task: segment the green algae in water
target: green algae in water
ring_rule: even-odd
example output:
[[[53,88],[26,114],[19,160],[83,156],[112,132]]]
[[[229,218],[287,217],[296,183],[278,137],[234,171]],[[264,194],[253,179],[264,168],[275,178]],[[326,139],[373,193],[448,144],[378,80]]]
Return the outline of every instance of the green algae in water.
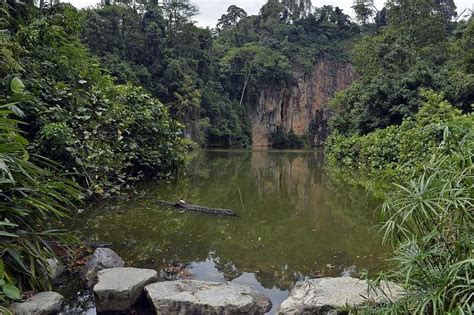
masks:
[[[380,245],[381,240],[373,226],[377,223],[375,211],[377,204],[364,190],[332,181],[325,173],[322,155],[317,151],[266,151],[206,150],[198,153],[192,160],[188,175],[168,183],[147,183],[138,187],[137,197],[127,201],[118,201],[97,205],[76,217],[72,223],[73,229],[78,231],[84,241],[111,243],[114,250],[125,259],[130,266],[160,269],[171,263],[189,263],[195,279],[220,281],[230,280],[255,286],[271,297],[276,306],[283,300],[294,281],[307,276],[338,276],[346,270],[376,268],[388,251]],[[185,201],[190,204],[233,209],[239,214],[237,218],[226,218],[194,213],[184,213],[157,205],[156,200]]]

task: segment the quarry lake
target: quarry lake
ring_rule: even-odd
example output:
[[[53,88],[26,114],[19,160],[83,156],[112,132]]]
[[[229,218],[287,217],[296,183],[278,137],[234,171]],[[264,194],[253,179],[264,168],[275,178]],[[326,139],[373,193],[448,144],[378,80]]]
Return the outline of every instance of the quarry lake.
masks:
[[[376,210],[378,203],[365,190],[331,179],[324,166],[324,159],[321,151],[235,150],[204,150],[192,156],[187,175],[167,183],[154,184],[150,183],[138,187],[136,195],[125,201],[115,201],[97,205],[78,215],[72,222],[72,228],[80,234],[82,241],[96,243],[110,243],[112,248],[131,266],[165,270],[162,276],[215,281],[230,281],[253,286],[272,299],[274,310],[287,296],[289,290],[295,281],[308,277],[349,275],[366,269],[377,269],[389,252],[381,244],[381,237],[374,226],[378,221]],[[158,205],[157,200],[179,201],[183,200],[190,204],[233,209],[239,217],[219,217],[203,214],[179,211]]]

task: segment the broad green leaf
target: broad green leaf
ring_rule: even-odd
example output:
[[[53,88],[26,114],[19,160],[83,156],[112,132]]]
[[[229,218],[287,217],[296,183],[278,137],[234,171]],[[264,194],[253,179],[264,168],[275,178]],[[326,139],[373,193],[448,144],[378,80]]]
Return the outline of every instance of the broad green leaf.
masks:
[[[3,279],[4,277],[5,272],[5,268],[4,263],[2,259],[0,259],[0,279]]]
[[[19,289],[13,285],[9,284],[7,284],[1,287],[5,295],[6,296],[11,299],[16,300],[22,299],[21,298],[21,294]]]
[[[18,77],[14,77],[10,82],[10,87],[11,91],[15,94],[20,94],[24,92],[25,87],[23,83]]]

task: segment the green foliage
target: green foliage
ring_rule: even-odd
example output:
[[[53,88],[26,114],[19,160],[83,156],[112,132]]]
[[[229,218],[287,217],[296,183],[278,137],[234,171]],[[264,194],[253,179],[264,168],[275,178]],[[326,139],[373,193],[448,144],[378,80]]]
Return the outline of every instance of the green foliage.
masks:
[[[366,25],[368,22],[370,17],[374,15],[372,8],[367,5],[363,3],[356,4],[353,8],[356,14],[357,20],[364,25]]]
[[[331,135],[326,147],[326,153],[330,161],[336,164],[354,167],[366,167],[380,176],[392,174],[392,170],[397,170],[398,174],[407,175],[414,170],[421,170],[424,164],[443,141],[444,133],[449,132],[454,142],[459,141],[468,135],[472,136],[472,131],[474,127],[474,120],[472,114],[464,115],[457,109],[444,100],[442,96],[432,91],[425,91],[421,93],[424,98],[423,106],[414,117],[405,119],[400,126],[391,126],[383,129],[379,129],[364,136],[355,135],[347,136],[336,133]]]
[[[303,148],[308,146],[308,140],[306,135],[296,135],[292,130],[288,133],[286,133],[278,126],[275,132],[271,138],[271,144],[273,148],[281,148],[290,149]]]
[[[209,118],[209,124],[207,128],[207,138],[206,143],[211,146],[226,147],[246,147],[250,145],[251,134],[250,133],[250,123],[245,110],[237,101],[231,101],[225,93],[220,85],[216,83],[210,83],[204,90],[202,95],[201,106],[205,112],[205,116]]]
[[[361,76],[360,80],[338,95],[331,103],[337,112],[330,122],[331,129],[343,134],[366,134],[378,128],[384,128],[391,125],[399,125],[403,119],[415,115],[422,103],[422,96],[419,89],[431,89],[444,93],[448,101],[465,112],[470,111],[474,100],[472,92],[474,88],[472,62],[473,44],[471,39],[474,20],[464,21],[455,25],[445,18],[444,9],[439,7],[434,1],[411,0],[402,2],[393,2],[388,7],[389,25],[376,34],[364,37],[355,46],[353,52],[353,60],[357,71]]]
[[[247,118],[263,89],[293,85],[292,69],[312,70],[314,62],[322,58],[347,59],[346,43],[359,29],[338,7],[325,6],[314,10],[309,1],[294,0],[269,1],[262,9],[258,16],[248,16],[244,10],[232,5],[221,18],[215,31],[196,27],[190,19],[196,11],[189,1],[177,0],[160,7],[146,1],[141,5],[133,7],[129,5],[106,5],[83,13],[84,24],[81,33],[82,41],[101,59],[103,64],[111,74],[117,77],[120,83],[131,82],[140,84],[166,104],[170,109],[171,115],[185,126],[185,134],[201,145],[210,146],[245,146],[251,143],[251,133]],[[223,99],[211,95],[215,89],[222,90],[224,95]],[[220,116],[224,122],[216,123],[217,113],[230,112]],[[234,122],[237,116],[240,122]]]
[[[22,98],[18,106],[24,111],[28,125],[24,128],[31,140],[30,150],[60,162],[65,168],[72,175],[91,192],[106,196],[119,190],[122,186],[126,186],[132,181],[142,177],[166,176],[180,168],[184,161],[184,147],[181,137],[181,125],[172,119],[166,107],[142,88],[136,87],[130,84],[118,85],[103,71],[98,60],[90,55],[88,51],[79,41],[80,14],[69,5],[58,5],[49,10],[47,15],[24,26],[15,34],[15,38],[5,39],[13,48],[16,44],[21,47],[21,53],[16,55],[16,61],[23,68],[12,68],[10,84],[2,88],[14,90],[23,89],[23,83],[17,78],[21,77],[28,92]],[[10,100],[16,100],[16,95],[9,95]]]
[[[384,242],[390,242],[394,249],[394,256],[388,262],[387,271],[376,276],[374,285],[382,279],[389,279],[403,284],[408,294],[398,302],[382,308],[367,307],[366,312],[397,313],[467,314],[472,313],[472,281],[474,238],[473,194],[474,118],[472,114],[464,114],[443,99],[442,95],[431,91],[422,91],[423,105],[413,118],[406,118],[401,125],[376,130],[364,136],[333,134],[326,150],[329,160],[336,164],[368,170],[372,183],[394,181],[394,186],[366,184],[368,188],[384,197],[385,202],[382,208]]]
[[[326,153],[335,170],[340,166],[356,169],[363,175],[353,180],[385,199],[382,209],[384,241],[393,245],[394,255],[386,267],[387,272],[379,274],[373,283],[374,288],[384,279],[403,283],[408,295],[396,303],[381,307],[368,306],[353,312],[408,314],[472,314],[472,273],[474,269],[473,252],[474,247],[473,180],[474,118],[472,114],[473,94],[473,46],[472,39],[473,19],[456,23],[450,22],[456,11],[453,1],[410,0],[406,1],[389,1],[384,13],[378,12],[376,19],[377,26],[382,28],[362,39],[354,48],[353,60],[361,78],[348,89],[338,94],[331,103],[337,112],[330,122],[333,132],[327,144]],[[397,184],[388,186],[391,181]]]
[[[222,15],[218,22],[216,26],[216,28],[220,31],[227,28],[231,28],[236,26],[240,20],[247,17],[247,13],[241,8],[236,6],[236,5],[232,5],[227,9],[227,13]]]
[[[406,296],[394,305],[376,310],[381,313],[392,312],[406,313],[459,314],[469,314],[473,313],[472,298],[474,260],[472,254],[474,249],[473,182],[473,162],[474,152],[472,128],[471,123],[471,132],[462,139],[453,138],[452,134],[446,132],[442,143],[428,159],[422,172],[416,172],[408,182],[395,185],[383,205],[382,211],[385,221],[382,228],[385,242],[390,242],[394,248],[394,257],[390,259],[391,271],[377,276],[403,283],[408,292]]]
[[[82,196],[76,184],[58,176],[52,172],[57,167],[51,162],[38,156],[30,156],[26,150],[27,140],[22,137],[17,126],[18,122],[11,118],[13,112],[8,109],[12,104],[0,106],[0,163],[1,177],[0,188],[2,195],[0,202],[0,303],[20,299],[20,289],[48,289],[49,285],[46,259],[55,256],[46,241],[70,242],[71,238],[64,230],[58,229],[74,205]]]
[[[103,66],[122,83],[130,82],[141,85],[166,104],[172,116],[185,126],[185,134],[201,145],[206,141],[209,117],[203,117],[201,108],[202,94],[207,82],[212,83],[218,80],[210,80],[210,46],[212,42],[211,32],[197,27],[190,21],[195,8],[187,1],[173,1],[162,7],[149,4],[139,8],[119,5],[107,5],[100,8],[83,12],[84,22],[81,33],[82,41],[97,55],[101,57]],[[137,9],[144,10],[142,15]]]
[[[285,86],[291,79],[288,73],[290,66],[288,59],[283,55],[273,50],[254,43],[251,43],[244,46],[230,49],[226,55],[221,60],[224,73],[228,74],[230,79],[234,83],[241,82],[242,90],[240,100],[241,105],[246,96],[246,92],[250,87],[256,94],[261,89],[268,87]]]

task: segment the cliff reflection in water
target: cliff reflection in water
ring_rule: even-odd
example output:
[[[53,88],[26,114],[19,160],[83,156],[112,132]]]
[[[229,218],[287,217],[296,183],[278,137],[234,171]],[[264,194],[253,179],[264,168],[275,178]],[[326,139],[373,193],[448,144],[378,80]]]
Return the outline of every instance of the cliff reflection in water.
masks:
[[[139,196],[130,200],[95,207],[82,214],[74,220],[73,225],[83,236],[84,240],[94,242],[107,242],[133,266],[159,268],[172,262],[201,264],[212,262],[222,276],[229,280],[252,273],[263,287],[287,289],[295,279],[309,275],[339,275],[344,269],[354,265],[360,268],[371,268],[376,266],[385,252],[375,231],[371,227],[376,223],[374,212],[376,205],[363,190],[334,183],[324,172],[322,155],[314,151],[214,151],[201,151],[192,161],[188,175],[167,184],[157,184],[149,183],[139,188]],[[234,209],[239,214],[239,218],[221,218],[191,213],[182,213],[157,206],[156,199],[176,201],[182,199],[189,203]],[[212,278],[198,268],[194,268],[195,276],[201,279]]]

